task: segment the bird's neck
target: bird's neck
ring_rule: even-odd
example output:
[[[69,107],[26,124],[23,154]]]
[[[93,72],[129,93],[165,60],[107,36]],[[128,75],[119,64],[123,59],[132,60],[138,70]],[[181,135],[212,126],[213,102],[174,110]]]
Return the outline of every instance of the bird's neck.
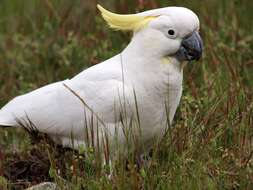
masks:
[[[181,96],[182,81],[183,77],[182,64],[175,58],[171,57],[167,57],[160,55],[153,49],[142,43],[137,43],[139,41],[135,39],[139,37],[135,35],[130,43],[126,48],[120,55],[126,81],[131,83],[135,88],[140,90],[150,98],[149,102],[154,101],[156,105],[164,106],[164,102],[169,99],[170,114],[171,122],[175,112],[178,102],[177,97]]]
[[[160,51],[158,50],[160,45],[158,41],[152,41],[149,36],[144,36],[148,34],[145,31],[141,32],[135,33],[131,41],[121,54],[126,60],[127,58],[127,63],[126,67],[132,67],[135,69],[141,67],[145,67],[146,71],[148,68],[151,69],[157,68],[159,64],[165,65],[172,64],[174,68],[175,67],[177,67],[180,71],[182,68],[182,63],[180,63],[177,59],[172,56],[170,57],[166,55],[164,55],[164,51]]]
[[[139,33],[134,35],[131,41],[128,45],[122,52],[120,55],[124,66],[124,69],[137,71],[143,71],[147,72],[143,74],[147,75],[150,72],[166,72],[171,69],[180,71],[181,72],[183,67],[181,62],[179,62],[176,58],[172,56],[168,56],[164,55],[158,51],[157,50],[157,46],[160,46],[156,44],[155,45],[149,42],[143,41],[143,36],[140,35],[143,35]]]

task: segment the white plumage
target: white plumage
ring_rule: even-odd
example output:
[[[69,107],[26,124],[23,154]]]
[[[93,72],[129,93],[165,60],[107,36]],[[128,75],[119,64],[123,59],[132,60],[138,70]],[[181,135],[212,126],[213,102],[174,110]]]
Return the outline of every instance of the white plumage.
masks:
[[[199,30],[199,22],[197,16],[189,9],[177,7],[171,7],[153,10],[133,15],[118,15],[108,12],[101,7],[99,7],[104,17],[111,26],[115,28],[125,30],[129,29],[134,31],[134,35],[129,45],[121,53],[110,59],[104,62],[89,68],[71,79],[51,84],[21,96],[16,97],[0,110],[0,125],[5,126],[20,126],[20,122],[29,124],[28,119],[36,126],[39,131],[49,134],[59,143],[72,147],[72,143],[71,138],[74,137],[74,145],[76,149],[80,144],[85,144],[87,134],[86,127],[96,126],[99,136],[103,135],[102,131],[106,129],[108,133],[109,139],[113,145],[113,140],[115,133],[115,128],[118,129],[119,141],[124,142],[124,135],[122,129],[122,125],[131,121],[140,122],[140,126],[144,143],[151,141],[153,137],[162,135],[167,124],[167,116],[165,107],[168,106],[170,124],[172,121],[177,107],[179,103],[182,92],[182,85],[183,73],[182,60],[177,57],[177,53],[182,46],[183,40]],[[174,30],[174,35],[168,34],[168,30]],[[134,23],[131,27],[123,23]]]

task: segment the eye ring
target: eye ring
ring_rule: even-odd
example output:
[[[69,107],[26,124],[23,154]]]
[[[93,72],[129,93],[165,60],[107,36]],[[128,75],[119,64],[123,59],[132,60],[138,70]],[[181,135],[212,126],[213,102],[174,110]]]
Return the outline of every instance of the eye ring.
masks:
[[[177,36],[177,31],[173,28],[169,28],[167,31],[167,37],[172,38],[170,39],[175,39]]]
[[[175,32],[173,29],[169,29],[168,32],[168,33],[170,36],[174,36]]]

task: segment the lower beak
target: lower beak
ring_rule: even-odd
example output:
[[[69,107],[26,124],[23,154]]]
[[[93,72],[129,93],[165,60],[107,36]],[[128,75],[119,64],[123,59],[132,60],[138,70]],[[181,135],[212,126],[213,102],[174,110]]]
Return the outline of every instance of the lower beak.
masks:
[[[181,45],[180,49],[179,50],[176,54],[177,58],[181,61],[190,61],[197,60],[197,61],[201,58],[203,50],[203,43],[201,38],[198,32],[194,32],[191,36],[188,37],[183,39]]]

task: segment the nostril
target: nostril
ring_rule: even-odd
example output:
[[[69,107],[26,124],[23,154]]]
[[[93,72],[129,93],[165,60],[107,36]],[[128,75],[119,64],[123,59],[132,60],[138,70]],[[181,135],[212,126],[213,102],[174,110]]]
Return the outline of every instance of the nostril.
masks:
[[[194,57],[196,54],[193,52],[188,52],[188,55]]]
[[[182,43],[182,47],[186,49],[187,50],[189,50],[189,48],[186,44]]]

